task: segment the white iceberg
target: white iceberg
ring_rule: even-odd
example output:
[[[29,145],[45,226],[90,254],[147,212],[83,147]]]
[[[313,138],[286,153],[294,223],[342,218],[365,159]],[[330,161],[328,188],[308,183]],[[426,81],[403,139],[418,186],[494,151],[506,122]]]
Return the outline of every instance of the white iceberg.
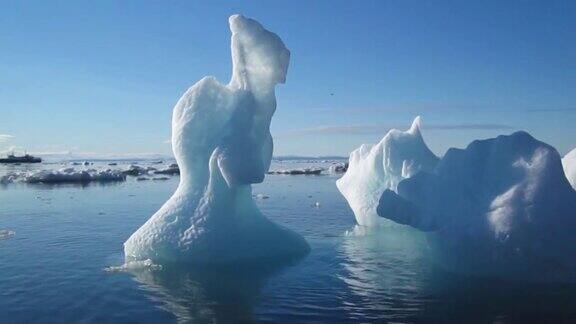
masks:
[[[545,281],[575,281],[576,274],[576,192],[572,189],[563,172],[560,155],[553,147],[538,141],[525,132],[518,132],[511,135],[473,142],[465,149],[450,149],[432,171],[420,173],[399,183],[397,191],[387,190],[382,196],[377,210],[378,214],[398,223],[412,226],[428,233],[439,253],[440,263],[449,270],[461,273],[513,279]]]
[[[565,156],[562,160],[563,167],[567,178],[570,183],[572,187],[576,189],[576,148],[575,148],[567,154]]]
[[[265,258],[291,258],[305,254],[310,248],[302,237],[291,231],[268,220],[258,209],[252,198],[251,184],[262,182],[271,162],[273,143],[269,128],[276,107],[275,84],[284,83],[291,54],[277,35],[264,29],[258,22],[236,14],[228,19],[232,35],[231,42],[233,66],[232,79],[228,85],[222,85],[213,77],[205,77],[185,92],[174,108],[172,123],[172,145],[175,157],[180,168],[180,183],[172,197],[141,227],[124,243],[125,261],[148,260],[157,263],[183,262],[204,264],[225,263]]]
[[[380,196],[386,189],[395,190],[399,182],[406,178],[410,177],[422,170],[429,171],[435,167],[439,158],[433,154],[426,145],[422,137],[420,129],[421,119],[416,117],[409,130],[404,132],[394,129],[389,131],[385,137],[377,144],[372,146],[364,144],[350,154],[347,172],[336,183],[339,190],[346,199],[354,214],[359,225],[366,226],[377,226],[390,224],[390,222],[378,216],[376,210]]]

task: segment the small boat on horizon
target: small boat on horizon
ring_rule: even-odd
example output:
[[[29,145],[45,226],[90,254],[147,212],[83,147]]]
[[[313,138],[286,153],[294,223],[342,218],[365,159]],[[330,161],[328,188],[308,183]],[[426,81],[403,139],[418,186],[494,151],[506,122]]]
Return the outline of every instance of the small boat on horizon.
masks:
[[[36,157],[35,157],[26,153],[24,156],[16,156],[15,154],[11,153],[12,154],[8,154],[6,158],[0,158],[0,164],[3,163],[5,164],[10,163],[41,163],[43,159]]]

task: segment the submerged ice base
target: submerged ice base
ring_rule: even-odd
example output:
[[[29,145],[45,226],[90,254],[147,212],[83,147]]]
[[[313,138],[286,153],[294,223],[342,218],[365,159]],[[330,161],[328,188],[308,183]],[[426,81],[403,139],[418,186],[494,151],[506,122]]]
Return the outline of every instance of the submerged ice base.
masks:
[[[422,170],[429,171],[436,165],[438,159],[427,147],[422,137],[420,129],[421,118],[417,116],[409,130],[403,132],[395,129],[389,131],[385,137],[377,144],[372,146],[363,145],[350,154],[349,165],[345,175],[336,182],[338,189],[346,199],[354,214],[358,224],[364,226],[378,226],[390,224],[390,222],[378,216],[376,210],[380,196],[387,189],[395,190],[398,183]]]
[[[309,250],[309,246],[301,236],[269,220],[259,211],[252,198],[251,184],[262,182],[271,162],[273,143],[269,128],[276,107],[275,86],[279,83],[284,83],[291,54],[277,35],[264,29],[258,22],[239,15],[230,16],[231,44],[233,67],[232,79],[228,85],[222,85],[214,77],[205,77],[189,89],[180,99],[174,108],[172,122],[172,145],[180,170],[180,184],[171,198],[140,228],[124,243],[126,261],[149,259],[154,262],[226,263],[265,258],[288,258],[303,255]]]
[[[450,149],[431,172],[421,172],[399,183],[396,192],[387,189],[381,197],[377,211],[382,216],[401,224],[409,225],[428,233],[439,253],[439,260],[444,267],[455,272],[509,279],[543,281],[576,281],[576,193],[566,179],[558,152],[552,147],[535,139],[526,132],[518,132],[511,135],[473,142],[465,149]]]

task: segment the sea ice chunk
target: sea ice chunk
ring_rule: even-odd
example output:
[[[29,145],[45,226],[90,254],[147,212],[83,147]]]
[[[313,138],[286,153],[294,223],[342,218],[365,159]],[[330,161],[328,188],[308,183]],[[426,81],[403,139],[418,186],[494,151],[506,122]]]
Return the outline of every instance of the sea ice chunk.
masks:
[[[15,232],[10,230],[2,229],[0,229],[0,240],[4,240],[13,237],[15,234]]]
[[[153,171],[157,169],[150,167],[147,168],[132,164],[131,164],[126,169],[121,172],[124,174],[134,176],[138,176],[146,174],[150,171]]]
[[[512,135],[474,141],[465,149],[450,149],[431,172],[422,172],[399,183],[396,192],[388,190],[383,193],[377,210],[378,214],[401,224],[405,224],[427,232],[437,250],[441,264],[451,271],[504,278],[546,281],[575,281],[576,274],[576,194],[564,176],[560,156],[554,148],[535,139],[526,132],[517,132]]]
[[[339,191],[343,194],[354,213],[358,224],[364,226],[376,226],[390,224],[390,222],[377,216],[376,210],[380,196],[386,189],[395,190],[399,182],[404,179],[412,176],[422,170],[427,171],[432,170],[439,160],[427,147],[422,137],[420,129],[421,119],[416,117],[409,130],[404,132],[394,129],[389,131],[385,137],[377,144],[372,146],[363,145],[351,153],[347,170],[344,176],[336,182]]]
[[[185,92],[174,108],[172,122],[172,146],[180,171],[180,183],[175,193],[152,217],[124,243],[125,259],[129,261],[149,259],[153,262],[226,263],[252,259],[294,257],[306,253],[310,248],[302,237],[291,231],[270,221],[261,214],[252,198],[251,184],[262,182],[271,162],[273,143],[269,128],[276,107],[275,84],[284,83],[288,67],[290,54],[279,37],[263,28],[257,21],[238,15],[230,16],[231,41],[233,68],[232,79],[228,85],[222,85],[213,77],[205,77]]]
[[[123,173],[117,170],[96,170],[92,169],[86,170],[76,170],[73,168],[65,168],[58,170],[41,170],[25,174],[23,181],[27,183],[43,183],[47,184],[66,183],[77,183],[100,182],[110,182],[125,181],[126,177]]]
[[[181,173],[177,164],[171,164],[166,168],[154,171],[154,174],[176,175],[178,175]]]
[[[268,172],[268,174],[273,174],[292,175],[319,175],[322,173],[323,169],[319,168],[302,168],[300,169],[286,169],[271,171]]]
[[[349,163],[347,162],[345,163],[336,163],[332,164],[329,168],[329,173],[334,174],[342,173],[346,173],[347,169],[348,169]]]
[[[9,172],[9,173],[2,176],[0,176],[0,184],[2,185],[6,185],[16,181],[21,177],[21,173],[17,172]]]
[[[104,272],[124,272],[139,271],[146,270],[153,271],[162,270],[162,266],[155,264],[150,260],[143,260],[127,262],[119,266],[109,266],[104,268]]]
[[[567,178],[571,184],[573,188],[575,188],[576,190],[576,148],[575,148],[567,154],[565,156],[562,160],[563,167]]]

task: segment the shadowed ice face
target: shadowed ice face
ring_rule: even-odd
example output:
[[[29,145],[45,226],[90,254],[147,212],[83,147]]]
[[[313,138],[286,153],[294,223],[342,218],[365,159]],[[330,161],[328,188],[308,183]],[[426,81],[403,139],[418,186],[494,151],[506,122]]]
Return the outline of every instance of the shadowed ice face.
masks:
[[[243,185],[262,182],[270,162],[272,149],[272,140],[269,133],[270,116],[259,114],[259,104],[250,92],[246,92],[241,95],[236,109],[227,127],[229,133],[223,137],[215,152],[218,162],[219,168],[228,186]]]

